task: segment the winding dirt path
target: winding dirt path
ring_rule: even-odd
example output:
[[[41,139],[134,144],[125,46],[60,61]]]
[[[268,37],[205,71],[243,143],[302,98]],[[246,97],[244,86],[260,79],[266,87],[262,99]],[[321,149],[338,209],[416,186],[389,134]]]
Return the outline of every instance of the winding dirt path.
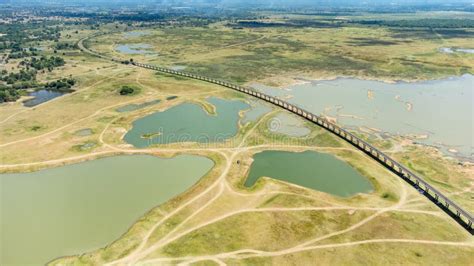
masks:
[[[104,137],[114,121],[108,123],[99,136],[100,143],[109,150],[73,157],[32,163],[5,165],[0,165],[0,168],[11,167],[54,164],[112,154],[157,153],[176,152],[183,153],[195,151],[204,151],[217,154],[223,159],[221,172],[214,182],[199,193],[168,213],[147,230],[138,246],[127,256],[108,263],[105,265],[128,264],[152,264],[170,262],[181,262],[183,266],[206,260],[213,261],[220,265],[225,265],[224,259],[242,259],[256,257],[272,257],[319,249],[348,247],[360,245],[387,243],[410,243],[414,244],[474,247],[473,242],[458,242],[406,239],[371,239],[351,242],[317,245],[318,242],[356,230],[381,215],[388,212],[405,212],[431,215],[437,218],[447,218],[444,213],[437,211],[429,211],[403,208],[409,204],[425,198],[408,200],[408,186],[399,178],[394,177],[400,185],[400,198],[398,202],[391,206],[383,208],[346,206],[330,202],[325,202],[331,206],[286,208],[275,207],[263,208],[253,208],[243,207],[234,209],[188,228],[185,227],[226,193],[243,197],[254,197],[273,194],[290,194],[320,200],[309,196],[279,191],[264,191],[252,194],[239,192],[230,184],[226,178],[231,170],[237,156],[243,152],[255,149],[280,148],[285,149],[332,150],[346,150],[365,154],[361,151],[353,148],[339,147],[314,147],[294,145],[274,145],[270,144],[251,146],[245,146],[246,142],[266,116],[273,115],[274,111],[260,118],[259,122],[246,133],[238,145],[230,147],[213,148],[209,147],[199,148],[169,148],[133,149],[117,147],[104,141]],[[212,255],[169,258],[159,258],[140,261],[159,249],[184,237],[189,234],[207,226],[217,223],[234,216],[245,213],[280,212],[313,211],[350,211],[352,210],[374,211],[371,215],[344,229],[313,238],[289,248],[276,251],[269,251],[246,249]],[[190,206],[190,205],[212,193],[216,193],[158,241],[150,244],[150,239],[158,228]],[[0,145],[2,147],[40,138],[56,133],[70,126],[95,116],[108,109],[144,99],[142,98],[101,108],[91,115],[41,135]],[[135,79],[140,84],[141,73]],[[7,117],[0,124],[6,122],[11,117]],[[199,94],[208,94],[213,92],[203,92]]]
[[[286,255],[299,252],[310,251],[319,249],[338,248],[355,246],[360,245],[390,243],[409,244],[432,245],[464,247],[474,248],[474,244],[471,242],[463,242],[441,241],[426,240],[406,239],[372,239],[368,240],[364,240],[342,243],[321,245],[305,247],[294,250],[288,250],[272,252],[249,249],[244,249],[231,252],[205,256],[165,258],[152,259],[141,262],[140,265],[145,265],[177,261],[183,261],[184,265],[201,261],[212,260],[219,259],[217,260],[232,259],[243,259],[257,257],[273,257]]]

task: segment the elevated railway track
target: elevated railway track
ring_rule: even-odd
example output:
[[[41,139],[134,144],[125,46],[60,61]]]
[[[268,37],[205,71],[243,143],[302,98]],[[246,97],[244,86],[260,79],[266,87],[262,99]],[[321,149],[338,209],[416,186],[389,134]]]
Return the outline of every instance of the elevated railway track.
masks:
[[[419,190],[430,200],[443,210],[462,226],[472,234],[474,234],[473,224],[474,220],[473,216],[469,212],[431,185],[420,176],[396,161],[375,147],[334,123],[329,121],[323,117],[312,113],[304,109],[277,98],[259,92],[254,89],[238,85],[228,82],[204,76],[199,75],[132,61],[126,61],[119,59],[106,56],[90,50],[83,45],[84,39],[78,42],[79,49],[89,54],[100,58],[160,72],[165,74],[189,78],[206,82],[222,86],[257,98],[265,101],[289,111],[331,132],[349,143],[353,146],[367,154],[389,170],[394,173]]]

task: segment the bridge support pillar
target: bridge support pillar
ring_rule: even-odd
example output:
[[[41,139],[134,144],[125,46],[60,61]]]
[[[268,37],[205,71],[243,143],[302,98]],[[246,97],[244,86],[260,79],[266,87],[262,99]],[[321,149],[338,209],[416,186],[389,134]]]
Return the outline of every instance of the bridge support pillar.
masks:
[[[411,180],[411,176],[407,173],[406,175],[403,175],[404,178],[408,180]]]

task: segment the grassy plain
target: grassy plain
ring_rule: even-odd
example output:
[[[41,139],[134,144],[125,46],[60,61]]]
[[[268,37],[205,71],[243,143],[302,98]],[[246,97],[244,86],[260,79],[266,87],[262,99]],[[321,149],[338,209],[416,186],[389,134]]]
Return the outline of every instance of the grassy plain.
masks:
[[[144,35],[124,38],[122,33],[103,36],[90,42],[90,46],[99,52],[127,59],[132,56],[138,60],[165,66],[186,66],[187,70],[240,83],[262,81],[271,85],[277,85],[294,77],[313,78],[330,78],[343,75],[391,81],[400,80],[409,80],[430,79],[473,72],[473,55],[465,54],[450,54],[439,52],[442,47],[471,47],[474,31],[466,29],[395,28],[372,26],[301,27],[296,28],[278,27],[233,28],[221,23],[208,27],[162,28],[146,29]],[[117,44],[149,44],[153,52],[140,55],[125,55],[116,50]],[[260,22],[285,22],[285,19],[271,18]],[[306,20],[313,18],[304,16],[295,19]]]
[[[155,207],[130,228],[123,236],[104,248],[89,253],[55,260],[52,265],[116,264],[137,263],[150,264],[183,263],[210,264],[294,264],[325,263],[342,264],[365,263],[382,264],[406,262],[412,264],[444,263],[469,264],[474,250],[474,238],[448,216],[407,184],[359,151],[322,129],[305,122],[312,134],[303,138],[293,138],[268,131],[269,120],[277,113],[276,109],[256,121],[241,126],[237,136],[226,142],[209,146],[192,143],[154,146],[144,149],[135,149],[121,139],[135,119],[186,102],[196,102],[212,113],[213,107],[205,99],[210,96],[246,100],[250,100],[225,88],[185,79],[177,79],[130,66],[117,65],[85,55],[76,50],[65,54],[67,65],[41,77],[46,80],[69,74],[78,80],[75,92],[33,108],[22,107],[20,103],[0,105],[0,172],[30,171],[118,154],[144,153],[167,157],[183,153],[204,155],[213,159],[217,165],[211,172],[187,192],[161,206]],[[207,28],[173,28],[147,29],[151,34],[126,40],[130,42],[152,44],[159,57],[132,55],[137,60],[170,66],[183,65],[192,71],[242,83],[261,81],[283,83],[296,76],[325,77],[352,75],[377,79],[399,79],[430,78],[472,72],[473,64],[472,56],[450,56],[437,52],[438,47],[468,46],[470,39],[449,37],[425,39],[414,34],[408,39],[396,36],[392,29],[372,27],[277,29],[250,29],[234,30],[220,24]],[[341,198],[267,178],[262,179],[252,189],[242,187],[254,154],[268,149],[295,151],[313,150],[331,154],[351,165],[371,181],[375,191],[348,198]],[[461,165],[428,148],[409,144],[401,145],[399,140],[388,140],[382,147],[405,164],[426,176],[439,188],[468,208],[472,200],[472,165]],[[121,33],[96,38],[89,43],[94,50],[119,56],[113,47],[124,40]],[[161,98],[160,103],[136,111],[121,113],[115,109],[133,103],[138,104]],[[140,93],[132,96],[120,96],[117,91],[124,83],[140,88]],[[396,42],[390,45],[367,44],[367,39]],[[79,136],[77,130],[92,129],[92,135]],[[73,38],[77,40],[93,32],[83,30]],[[86,143],[93,143],[92,148],[82,149]],[[172,101],[165,100],[171,96],[179,96]],[[283,74],[281,79],[270,79]]]

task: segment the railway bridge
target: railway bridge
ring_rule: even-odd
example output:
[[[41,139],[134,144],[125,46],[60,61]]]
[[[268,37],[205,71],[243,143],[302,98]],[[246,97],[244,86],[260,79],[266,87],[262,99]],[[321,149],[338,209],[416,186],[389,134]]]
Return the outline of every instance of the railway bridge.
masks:
[[[105,56],[86,48],[83,44],[84,39],[78,42],[79,48],[85,52],[97,57],[152,70],[171,75],[184,77],[203,81],[229,88],[265,101],[289,111],[331,132],[351,144],[371,157],[388,169],[416,188],[422,190],[424,195],[442,209],[456,221],[472,234],[474,234],[473,224],[474,220],[473,216],[466,210],[457,204],[431,185],[420,176],[415,173],[375,147],[346,130],[322,117],[282,100],[257,91],[251,88],[241,86],[221,80],[199,75],[132,61],[124,61],[120,59]]]

